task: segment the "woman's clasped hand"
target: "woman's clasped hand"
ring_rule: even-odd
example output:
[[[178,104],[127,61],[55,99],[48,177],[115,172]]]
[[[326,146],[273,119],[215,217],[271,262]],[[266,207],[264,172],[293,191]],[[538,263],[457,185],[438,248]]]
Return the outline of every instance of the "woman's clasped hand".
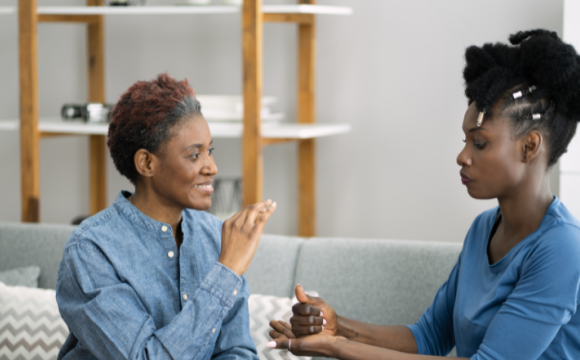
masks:
[[[291,324],[277,320],[273,320],[269,323],[273,330],[270,331],[270,336],[274,339],[266,345],[271,348],[284,349],[290,350],[293,354],[301,356],[333,356],[329,344],[338,340],[346,340],[341,336],[337,336],[338,329],[336,311],[320,298],[307,295],[301,285],[297,285],[295,292],[299,302],[292,307],[293,315],[290,320]]]

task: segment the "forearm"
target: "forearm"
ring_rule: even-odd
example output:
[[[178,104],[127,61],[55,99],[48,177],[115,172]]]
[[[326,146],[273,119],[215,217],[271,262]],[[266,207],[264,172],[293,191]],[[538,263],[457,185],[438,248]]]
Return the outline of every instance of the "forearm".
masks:
[[[410,329],[405,326],[391,326],[370,324],[337,316],[337,336],[341,336],[351,341],[371,345],[376,347],[408,353],[416,354],[418,350],[414,336]]]
[[[371,346],[358,342],[337,338],[336,340],[328,344],[327,348],[326,355],[338,359],[361,360],[379,359],[382,360],[431,360],[439,358],[449,360],[469,360],[465,358],[436,357],[424,355],[411,354],[375,346]]]

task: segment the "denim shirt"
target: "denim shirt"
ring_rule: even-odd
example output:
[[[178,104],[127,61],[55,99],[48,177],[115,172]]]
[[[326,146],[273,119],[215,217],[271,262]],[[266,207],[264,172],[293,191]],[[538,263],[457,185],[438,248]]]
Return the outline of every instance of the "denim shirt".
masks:
[[[249,288],[246,280],[218,262],[221,248],[221,221],[208,213],[192,210],[184,210],[182,224],[183,242],[178,250],[170,225],[153,220],[142,213],[127,200],[130,193],[122,191],[117,197],[113,205],[83,222],[71,235],[64,248],[64,255],[59,269],[56,296],[61,315],[71,331],[57,359],[258,359],[254,343],[250,337],[248,307]]]

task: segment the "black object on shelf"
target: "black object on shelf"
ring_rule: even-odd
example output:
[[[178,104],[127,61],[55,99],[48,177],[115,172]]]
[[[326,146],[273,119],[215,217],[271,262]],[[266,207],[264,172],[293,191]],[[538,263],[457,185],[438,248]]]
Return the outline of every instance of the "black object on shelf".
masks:
[[[83,119],[86,122],[108,122],[110,113],[114,105],[97,103],[88,103],[86,104],[66,104],[62,106],[61,111],[61,117],[65,120]]]

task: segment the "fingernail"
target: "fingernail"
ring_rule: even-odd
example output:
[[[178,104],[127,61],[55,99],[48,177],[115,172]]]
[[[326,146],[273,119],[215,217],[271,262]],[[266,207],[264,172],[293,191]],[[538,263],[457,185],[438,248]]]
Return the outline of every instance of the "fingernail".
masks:
[[[323,312],[321,310],[320,315],[320,317],[323,317]]]
[[[321,329],[324,330],[324,326],[321,326]]]
[[[323,319],[323,325],[326,325],[327,323],[326,319]]]
[[[269,348],[276,348],[276,344],[277,345],[275,341],[271,341],[269,342],[265,345]]]

